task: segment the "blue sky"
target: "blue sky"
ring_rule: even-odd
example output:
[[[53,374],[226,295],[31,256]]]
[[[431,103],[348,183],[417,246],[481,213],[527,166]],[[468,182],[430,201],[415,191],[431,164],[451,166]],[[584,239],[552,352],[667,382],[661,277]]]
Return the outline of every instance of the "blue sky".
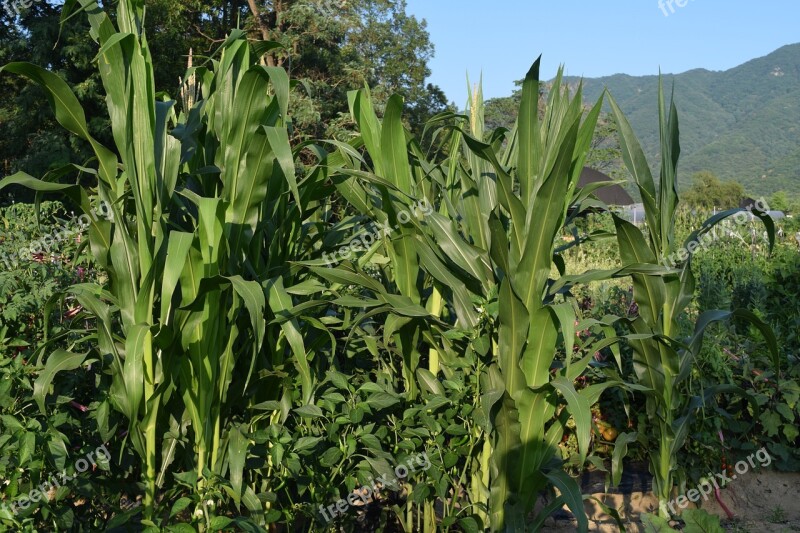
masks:
[[[800,0],[677,0],[687,4],[682,8],[673,0],[674,13],[665,4],[666,16],[656,0],[408,0],[408,13],[426,19],[437,54],[430,64],[432,75],[429,80],[443,88],[449,99],[461,106],[466,102],[466,72],[474,81],[483,73],[486,98],[508,96],[514,88],[514,81],[522,78],[536,57],[543,53],[542,76],[550,79],[563,62],[569,75],[593,77],[622,73],[634,75],[657,74],[660,67],[664,73],[677,73],[696,68],[724,70],[769,53],[784,45],[800,42]]]

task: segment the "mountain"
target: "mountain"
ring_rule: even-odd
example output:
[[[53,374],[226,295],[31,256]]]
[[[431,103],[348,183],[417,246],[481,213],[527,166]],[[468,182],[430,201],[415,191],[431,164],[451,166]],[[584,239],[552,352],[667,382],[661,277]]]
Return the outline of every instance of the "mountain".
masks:
[[[691,175],[702,170],[710,170],[723,179],[738,181],[751,193],[768,195],[780,189],[795,194],[800,191],[800,43],[783,47],[770,54],[726,71],[716,72],[700,69],[664,77],[665,87],[674,86],[681,127],[682,157],[680,166],[683,186],[689,185]],[[587,101],[596,100],[606,86],[627,115],[649,157],[658,154],[657,97],[658,76],[633,77],[623,74],[608,77],[583,80]]]
[[[680,187],[685,188],[691,185],[691,176],[696,172],[708,169],[724,180],[738,181],[752,195],[768,195],[782,189],[793,195],[800,195],[800,43],[781,48],[770,54],[725,71],[698,69],[675,75],[664,75],[665,90],[669,91],[673,84],[680,122],[682,154],[679,170]],[[586,103],[595,101],[606,87],[628,117],[650,160],[657,164],[659,150],[657,108],[658,76],[633,76],[619,74],[606,77],[583,79]],[[568,78],[569,83],[577,85],[579,78]],[[502,102],[494,102],[499,108],[503,108]]]

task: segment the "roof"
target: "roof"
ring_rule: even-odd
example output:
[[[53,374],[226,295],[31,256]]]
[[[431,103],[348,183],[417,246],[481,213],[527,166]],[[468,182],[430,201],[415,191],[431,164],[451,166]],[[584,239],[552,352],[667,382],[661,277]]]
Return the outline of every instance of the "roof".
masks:
[[[628,206],[634,204],[634,201],[624,188],[618,185],[609,185],[597,189],[593,194],[600,200],[608,205],[621,206]],[[611,181],[615,181],[606,174],[585,166],[579,180],[579,187],[584,187],[589,184],[598,182]]]

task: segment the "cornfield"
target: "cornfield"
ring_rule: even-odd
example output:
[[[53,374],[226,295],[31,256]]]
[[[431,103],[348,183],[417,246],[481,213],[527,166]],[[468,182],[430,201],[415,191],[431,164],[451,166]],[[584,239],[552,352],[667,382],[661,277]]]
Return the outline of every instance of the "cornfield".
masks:
[[[575,515],[580,532],[589,530],[581,487],[566,471],[592,462],[592,407],[606,390],[645,393],[653,431],[624,433],[617,440],[612,481],[619,483],[624,447],[638,441],[648,447],[656,494],[669,500],[676,482],[675,457],[695,411],[719,394],[742,392],[723,385],[696,399],[676,394],[702,344],[705,327],[731,313],[710,312],[698,317],[693,338],[680,339],[677,322],[695,291],[689,260],[671,269],[662,261],[681,246],[674,239],[679,148],[677,111],[660,96],[661,172],[657,185],[630,126],[613,99],[605,96],[586,110],[581,87],[572,92],[559,74],[545,92],[537,60],[524,79],[518,122],[512,131],[485,131],[482,89],[474,87],[466,114],[442,113],[427,124],[444,148],[433,154],[404,127],[402,96],[390,97],[380,117],[368,87],[348,95],[354,131],[350,139],[292,143],[291,81],[283,67],[266,66],[261,57],[278,43],[249,42],[244,31],[234,30],[209,59],[194,58],[174,99],[155,92],[153,64],[142,22],[145,9],[143,0],[121,0],[112,18],[92,0],[70,0],[64,7],[63,21],[82,11],[100,50],[95,61],[105,90],[114,146],[104,146],[90,135],[85,114],[66,82],[50,71],[27,63],[5,64],[1,73],[23,76],[43,89],[59,123],[94,149],[93,161],[54,170],[39,179],[20,172],[0,182],[66,196],[91,218],[86,249],[107,278],[69,288],[90,328],[67,349],[37,354],[43,366],[34,394],[42,412],[54,408],[49,388],[64,373],[91,366],[99,369],[100,400],[91,413],[106,440],[119,439],[117,453],[135,453],[141,508],[117,518],[158,530],[178,515],[194,530],[324,531],[327,506],[424,452],[431,468],[399,481],[393,496],[382,490],[380,523],[410,531],[534,531],[564,505]],[[564,242],[577,218],[603,207],[592,195],[603,183],[581,188],[578,183],[604,102],[610,102],[619,129],[625,162],[644,201],[648,220],[645,231],[615,216],[616,235],[590,235]],[[635,318],[586,319],[573,293],[576,286],[609,279],[631,279],[640,314]],[[618,246],[622,263],[609,270],[568,273],[562,254],[588,240],[605,240]],[[612,350],[616,363],[600,369],[603,379],[589,386],[578,385],[583,375],[596,370],[595,352]],[[624,382],[618,346],[632,346],[637,383]],[[578,452],[566,463],[558,448],[568,433],[577,436]],[[781,367],[773,334],[754,314],[735,312],[760,327]],[[690,239],[695,240],[733,212],[720,213]],[[110,205],[110,217],[97,217],[97,201]],[[587,343],[576,335],[587,328],[594,333]]]

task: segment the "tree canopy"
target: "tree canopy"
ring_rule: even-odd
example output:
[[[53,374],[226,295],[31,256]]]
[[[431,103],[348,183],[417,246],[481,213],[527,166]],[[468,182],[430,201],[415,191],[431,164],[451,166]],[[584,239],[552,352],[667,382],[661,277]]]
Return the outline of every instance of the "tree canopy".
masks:
[[[425,82],[430,73],[428,63],[434,52],[425,21],[408,14],[404,0],[154,0],[148,2],[145,22],[155,66],[155,88],[175,98],[191,52],[195,66],[204,62],[234,27],[248,31],[250,39],[274,41],[281,46],[266,53],[264,63],[285,67],[296,82],[291,95],[295,137],[304,138],[346,135],[352,128],[348,115],[346,92],[369,85],[379,107],[393,92],[405,96],[409,125],[416,130],[430,116],[447,108],[447,98],[439,88]],[[61,6],[36,1],[18,14],[0,9],[0,64],[21,60],[49,66],[70,84],[86,110],[92,133],[101,140],[110,135],[102,86],[91,66],[97,52],[96,45],[86,38],[86,23],[82,17],[71,18],[58,35]],[[14,76],[0,75],[0,128],[5,133],[0,140],[0,176],[22,169],[36,176],[65,163],[83,163],[90,155],[80,141],[56,128],[54,117],[48,108],[40,105],[42,92]]]
[[[745,193],[742,185],[735,182],[723,182],[714,174],[708,171],[704,171],[693,175],[693,186],[684,193],[682,199],[688,206],[707,210],[716,209],[727,209],[739,207]]]

